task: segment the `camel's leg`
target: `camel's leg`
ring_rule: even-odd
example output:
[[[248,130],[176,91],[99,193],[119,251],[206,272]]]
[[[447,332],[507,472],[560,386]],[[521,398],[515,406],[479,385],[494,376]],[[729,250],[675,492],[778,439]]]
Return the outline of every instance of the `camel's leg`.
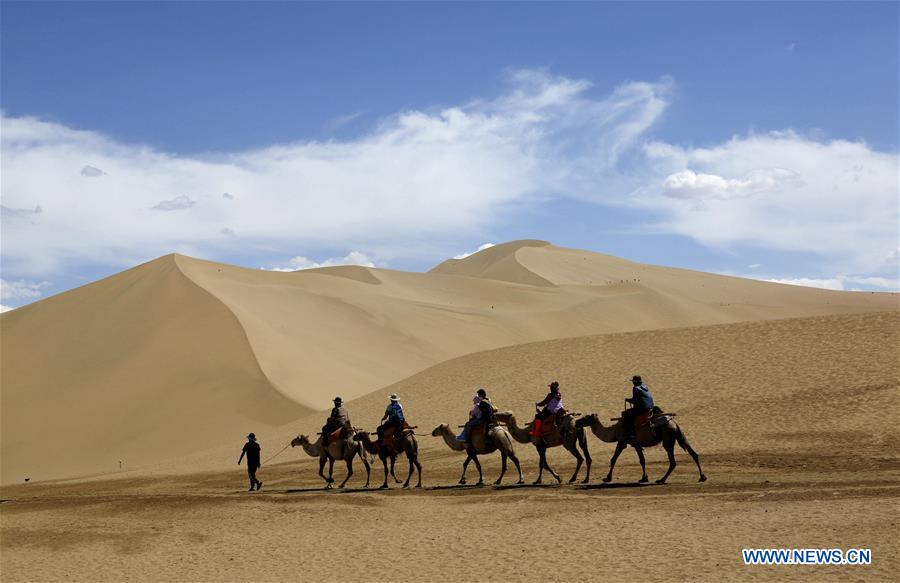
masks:
[[[699,482],[704,482],[708,479],[703,472],[699,460],[699,456],[693,449],[679,427],[676,435],[676,439],[681,447],[687,451],[694,461],[697,466],[700,475]]]
[[[390,473],[394,480],[398,484],[402,482],[395,474],[395,469],[396,455],[390,455]]]
[[[413,461],[414,465],[416,466],[417,474],[417,484],[415,488],[422,488],[422,470],[421,465],[416,456]]]
[[[583,458],[579,452],[577,446],[575,442],[573,442],[571,448],[567,447],[566,448],[576,459],[576,467],[573,474],[569,480],[569,483],[573,483],[577,478],[578,473],[583,463]]]
[[[408,453],[407,456],[409,465],[409,469],[407,478],[403,485],[403,488],[408,488],[413,472],[415,460],[415,456],[410,456]]]
[[[589,452],[586,436],[584,432],[582,431],[579,437],[579,443],[583,452],[585,460],[586,471],[586,475],[582,483],[588,484],[590,480],[590,475],[592,463],[592,459]]]
[[[328,480],[329,484],[333,486],[334,481],[333,474],[335,459],[330,457],[328,459],[329,465],[328,474]]]
[[[606,477],[604,477],[602,481],[606,483],[610,482],[612,479],[613,470],[618,457],[627,446],[625,442],[621,441],[617,443],[616,448],[612,457],[610,461],[610,465],[608,473]]]
[[[346,460],[347,470],[347,475],[345,479],[339,486],[339,488],[344,488],[345,485],[353,475],[353,457]]]
[[[476,485],[480,486],[483,485],[483,474],[481,465],[479,460],[477,456],[476,455],[473,459],[474,462],[479,475],[479,477],[478,481]]]
[[[384,481],[380,488],[381,489],[388,489],[388,475],[389,469],[388,471],[387,457],[385,454],[381,453],[379,456],[383,464],[384,470]]]
[[[513,462],[516,467],[519,476],[517,484],[523,484],[525,480],[524,481],[524,476],[522,472],[519,460],[513,452],[509,452],[508,455]]]
[[[533,484],[537,485],[542,483],[542,476],[544,469],[544,452],[540,446],[538,446],[539,460],[539,473],[537,478]]]
[[[319,457],[319,471],[318,473],[322,479],[326,481],[326,490],[332,486],[330,479],[324,475],[324,469],[326,461],[326,457]]]
[[[363,455],[361,456],[366,472],[366,482],[364,488],[368,488],[370,483],[371,466],[365,456],[365,453],[363,449]]]
[[[501,450],[501,472],[498,478],[494,483],[494,485],[498,485],[502,483],[502,480],[507,470],[507,453]]]
[[[460,485],[466,485],[466,474],[468,466],[473,457],[471,452],[469,452],[466,459],[463,464],[463,470],[462,475],[458,483]]]
[[[642,447],[635,447],[636,452],[642,469],[642,476],[638,483],[644,483],[648,482],[648,477],[646,471],[646,462]]]
[[[664,484],[669,476],[677,465],[675,460],[674,449],[675,444],[674,439],[670,441],[663,444],[667,454],[669,461],[669,466],[667,471],[664,476],[656,481],[657,484]]]
[[[543,469],[545,469],[556,479],[557,483],[561,482],[559,475],[550,467],[546,459],[546,446],[543,445],[538,447],[541,469],[542,467],[541,474]],[[538,480],[534,484],[541,484],[541,475],[539,474]]]

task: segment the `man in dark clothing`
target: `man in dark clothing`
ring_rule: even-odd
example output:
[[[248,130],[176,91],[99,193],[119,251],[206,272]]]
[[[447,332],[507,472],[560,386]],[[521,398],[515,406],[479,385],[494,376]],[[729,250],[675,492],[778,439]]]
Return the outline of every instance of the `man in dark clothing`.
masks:
[[[342,405],[342,398],[339,396],[333,400],[334,406],[331,411],[330,415],[322,429],[322,440],[323,446],[327,446],[329,442],[329,435],[334,432],[339,428],[344,427],[350,429],[350,424],[349,415]]]
[[[256,442],[256,438],[254,433],[250,433],[247,437],[248,441],[243,447],[241,455],[238,461],[239,466],[245,455],[247,458],[247,469],[250,482],[250,486],[249,491],[258,490],[262,487],[263,483],[257,479],[256,474],[257,469],[261,466],[260,457],[261,446]]]
[[[636,435],[635,421],[637,417],[645,415],[653,409],[654,405],[653,399],[648,387],[642,382],[641,376],[635,375],[632,379],[633,385],[631,398],[626,398],[627,402],[631,403],[632,408],[626,410],[623,415],[624,435],[626,441],[634,439]]]

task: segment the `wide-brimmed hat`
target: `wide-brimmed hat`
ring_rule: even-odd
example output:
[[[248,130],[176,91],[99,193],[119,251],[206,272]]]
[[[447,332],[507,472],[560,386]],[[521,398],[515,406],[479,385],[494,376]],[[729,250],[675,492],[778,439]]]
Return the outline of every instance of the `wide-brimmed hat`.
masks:
[[[255,434],[253,433],[249,433],[247,437],[247,438],[251,440],[255,440],[256,438]]]
[[[397,394],[391,394],[389,397],[389,399],[393,402],[398,402],[399,400],[399,398]]]
[[[631,380],[632,380],[633,383],[641,384],[642,383],[642,379],[640,375],[634,375]]]
[[[339,396],[338,396],[333,399],[333,402],[338,403],[342,403],[342,398]]]

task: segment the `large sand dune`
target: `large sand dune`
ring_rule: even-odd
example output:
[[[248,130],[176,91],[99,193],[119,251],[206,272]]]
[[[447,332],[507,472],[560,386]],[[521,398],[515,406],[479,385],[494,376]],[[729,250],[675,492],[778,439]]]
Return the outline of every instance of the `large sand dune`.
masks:
[[[502,244],[461,260],[449,260],[427,274],[358,267],[338,267],[290,273],[265,272],[170,255],[95,283],[7,313],[0,316],[0,381],[2,385],[2,462],[0,479],[5,483],[117,470],[119,459],[129,468],[208,448],[249,427],[263,431],[327,406],[334,394],[354,399],[449,358],[508,345],[592,334],[891,309],[897,308],[898,296],[817,290],[640,264],[590,252],[558,248],[539,240]]]

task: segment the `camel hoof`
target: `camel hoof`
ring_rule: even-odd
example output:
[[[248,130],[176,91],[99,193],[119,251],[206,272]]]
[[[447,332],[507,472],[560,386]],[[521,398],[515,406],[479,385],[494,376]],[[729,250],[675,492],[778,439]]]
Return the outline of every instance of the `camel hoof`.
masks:
[[[586,478],[581,481],[581,484],[588,484],[589,482],[589,480],[590,479]]]
[[[648,477],[644,476],[637,482],[640,483],[645,483],[649,482],[649,481]]]
[[[384,484],[380,486],[379,489],[385,490],[388,489],[388,485],[386,484]]]
[[[480,481],[475,484],[476,487],[481,487],[485,485],[483,481]]]
[[[572,477],[568,482],[570,484],[574,483],[575,482],[577,478],[576,477]]]
[[[555,476],[555,478],[558,484],[561,484],[561,480],[559,476]]]
[[[467,484],[466,480],[460,480],[458,483],[458,485],[465,485]]]
[[[423,487],[421,483],[420,483],[415,486],[416,489],[421,489]]]
[[[699,479],[699,482],[703,482],[707,481],[707,476],[703,475],[701,475]]]
[[[655,481],[655,483],[659,485],[663,485],[667,482],[662,478]]]
[[[602,479],[602,482],[607,483],[611,482],[612,480],[611,476],[607,476]]]

